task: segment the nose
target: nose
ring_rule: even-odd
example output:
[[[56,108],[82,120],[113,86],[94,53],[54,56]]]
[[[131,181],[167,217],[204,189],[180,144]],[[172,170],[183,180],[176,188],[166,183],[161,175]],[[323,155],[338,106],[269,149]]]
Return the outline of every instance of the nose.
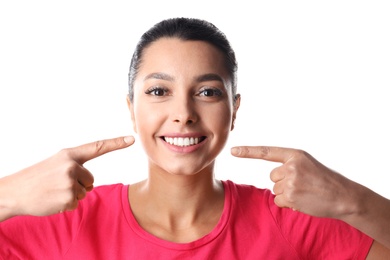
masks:
[[[198,120],[198,116],[196,110],[194,102],[191,98],[177,98],[172,106],[172,121],[176,123],[179,123],[183,125],[189,125],[193,124]]]

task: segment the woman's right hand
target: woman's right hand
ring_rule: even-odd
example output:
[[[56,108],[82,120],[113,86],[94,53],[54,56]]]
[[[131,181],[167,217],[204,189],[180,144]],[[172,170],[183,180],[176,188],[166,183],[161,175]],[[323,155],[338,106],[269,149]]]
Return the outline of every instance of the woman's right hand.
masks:
[[[88,192],[92,190],[94,180],[93,176],[83,165],[85,162],[112,151],[128,147],[134,143],[134,137],[128,136],[98,141],[71,148],[64,149],[47,159],[13,174],[0,179],[0,221],[19,215],[25,215],[44,216],[75,209],[78,205],[78,201],[84,198]]]

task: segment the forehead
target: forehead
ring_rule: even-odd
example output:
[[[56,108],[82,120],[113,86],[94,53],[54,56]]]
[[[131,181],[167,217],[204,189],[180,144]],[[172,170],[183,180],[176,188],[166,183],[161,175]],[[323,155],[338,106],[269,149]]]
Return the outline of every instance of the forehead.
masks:
[[[144,49],[138,73],[139,76],[155,72],[163,72],[172,75],[178,75],[203,74],[212,73],[217,74],[226,79],[228,78],[228,72],[224,60],[224,56],[221,51],[211,44],[203,41],[196,41],[184,40],[176,38],[160,38],[160,39],[152,43]]]

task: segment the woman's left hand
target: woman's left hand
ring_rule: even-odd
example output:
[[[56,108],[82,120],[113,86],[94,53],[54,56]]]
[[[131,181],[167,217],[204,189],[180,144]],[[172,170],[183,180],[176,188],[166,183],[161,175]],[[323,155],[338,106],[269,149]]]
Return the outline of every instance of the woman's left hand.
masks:
[[[283,163],[271,171],[270,177],[274,184],[273,191],[276,196],[275,203],[280,207],[287,207],[313,216],[324,217],[341,218],[353,210],[352,206],[357,204],[352,200],[355,200],[354,192],[359,190],[359,185],[336,172],[328,168],[319,162],[309,154],[304,151],[296,149],[264,146],[241,146],[232,148],[232,154],[237,157],[261,159],[270,161]]]

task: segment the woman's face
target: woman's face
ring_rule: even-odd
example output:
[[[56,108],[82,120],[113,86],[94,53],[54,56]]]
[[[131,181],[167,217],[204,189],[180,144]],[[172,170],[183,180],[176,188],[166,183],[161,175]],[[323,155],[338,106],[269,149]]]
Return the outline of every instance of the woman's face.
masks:
[[[232,101],[231,82],[227,70],[224,65],[224,59],[222,53],[212,45],[201,41],[185,41],[175,38],[161,38],[144,49],[143,56],[134,86],[134,100],[129,103],[134,129],[139,136],[149,159],[149,167],[151,171],[164,171],[172,174],[183,175],[195,174],[207,167],[212,168],[215,159],[225,145],[230,131],[233,127],[233,119],[238,108],[239,99],[235,108]]]

